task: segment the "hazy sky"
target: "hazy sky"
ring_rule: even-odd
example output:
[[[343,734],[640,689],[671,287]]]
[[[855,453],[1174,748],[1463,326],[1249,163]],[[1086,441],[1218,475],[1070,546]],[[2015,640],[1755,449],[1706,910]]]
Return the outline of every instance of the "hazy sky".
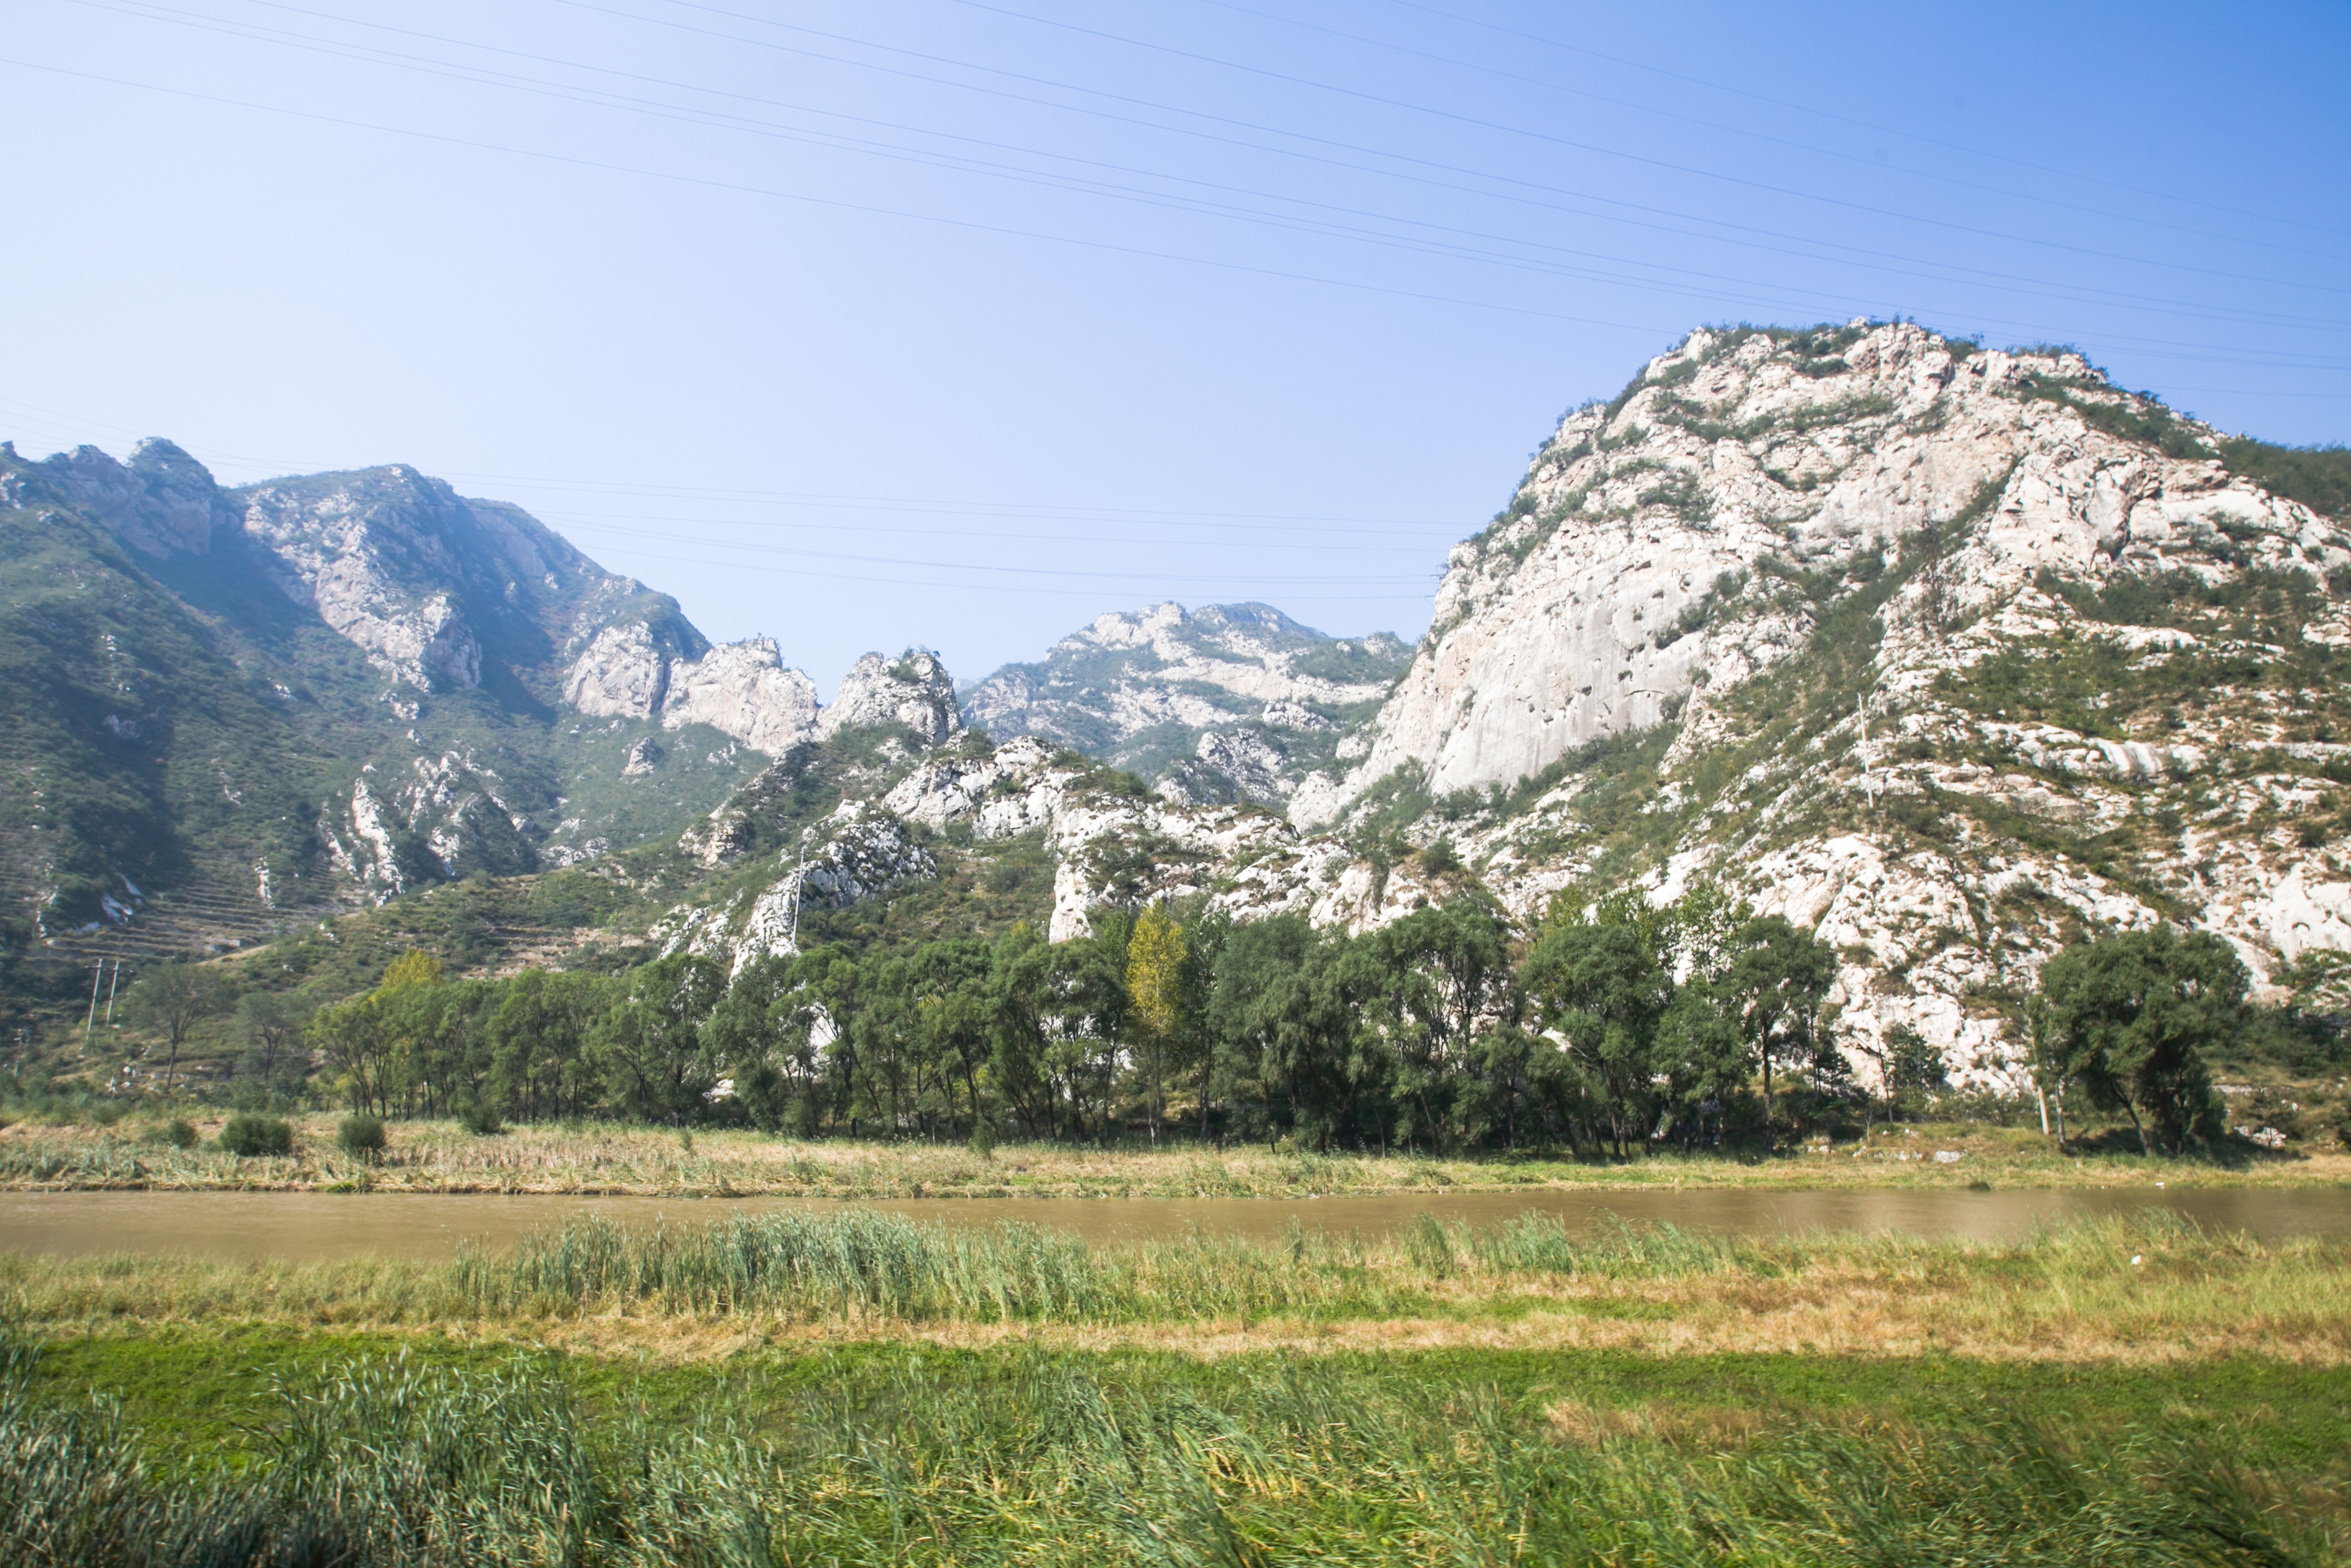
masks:
[[[1421,632],[1444,550],[1491,515],[1562,409],[1613,392],[1694,324],[1902,315],[1992,342],[2076,341],[2120,380],[2231,428],[2303,444],[2351,434],[2351,5],[1522,5],[1490,0],[870,0],[866,5],[662,1],[14,0],[0,52],[8,178],[0,429],[28,453],[169,434],[231,480],[401,460],[531,509],[607,564],[674,593],[715,637],[768,632],[829,691],[859,652],[929,644],[968,681],[1115,607],[1260,598],[1332,632]]]

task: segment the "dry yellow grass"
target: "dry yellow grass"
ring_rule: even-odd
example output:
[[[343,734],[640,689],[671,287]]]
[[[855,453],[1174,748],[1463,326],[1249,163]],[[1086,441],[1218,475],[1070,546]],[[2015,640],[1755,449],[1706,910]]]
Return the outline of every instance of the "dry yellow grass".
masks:
[[[789,1140],[746,1131],[695,1130],[689,1137],[642,1124],[522,1125],[493,1136],[473,1136],[452,1122],[392,1123],[388,1156],[368,1164],[336,1150],[334,1116],[297,1118],[298,1154],[288,1158],[241,1159],[207,1148],[176,1151],[163,1139],[161,1121],[102,1128],[19,1124],[0,1129],[0,1189],[307,1190],[704,1197],[1214,1197],[1370,1195],[1412,1192],[1706,1187],[1774,1189],[1951,1188],[1985,1181],[1999,1186],[2150,1188],[2165,1181],[2207,1186],[2302,1186],[2351,1184],[2351,1151],[2320,1147],[2223,1164],[2063,1155],[2034,1131],[1975,1124],[1881,1128],[1868,1141],[1761,1158],[1662,1155],[1617,1165],[1517,1156],[1326,1155],[1247,1146],[1103,1149],[1061,1145],[1002,1145],[988,1157],[955,1145]],[[207,1143],[218,1133],[220,1117],[195,1121]]]

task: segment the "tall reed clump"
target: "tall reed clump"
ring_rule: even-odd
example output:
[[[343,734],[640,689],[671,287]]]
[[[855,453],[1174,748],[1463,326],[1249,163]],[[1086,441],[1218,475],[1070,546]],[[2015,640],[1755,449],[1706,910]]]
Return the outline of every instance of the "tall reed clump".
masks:
[[[1563,1439],[1541,1411],[1481,1394],[1301,1361],[1274,1364],[1209,1402],[1176,1387],[1127,1387],[1041,1355],[984,1379],[925,1369],[919,1361],[801,1397],[774,1440],[719,1422],[657,1434],[635,1418],[596,1424],[545,1371],[449,1372],[392,1359],[353,1364],[281,1393],[281,1413],[244,1469],[140,1461],[141,1441],[103,1406],[45,1407],[28,1396],[25,1355],[14,1350],[0,1397],[0,1561],[29,1567],[190,1564],[215,1568],[450,1568],[909,1563],[1199,1564],[1489,1563],[1877,1565],[1928,1562],[2288,1568],[2335,1560],[2311,1498],[2241,1476],[2205,1449],[2159,1437],[2070,1438],[1998,1418],[1925,1430],[1779,1428],[1729,1445],[1637,1434]]]
[[[1556,1218],[1531,1215],[1499,1227],[1447,1226],[1426,1215],[1382,1241],[1297,1229],[1274,1244],[1207,1232],[1096,1249],[1076,1236],[1015,1222],[977,1228],[919,1222],[884,1212],[852,1210],[737,1217],[693,1229],[632,1228],[599,1217],[530,1235],[508,1253],[470,1249],[458,1261],[458,1293],[486,1315],[561,1314],[637,1301],[681,1313],[773,1312],[789,1317],[1089,1322],[1154,1321],[1298,1310],[1379,1313],[1426,1305],[1433,1281],[1476,1275],[1535,1274],[1609,1279],[1671,1277],[1740,1270],[1778,1274],[1800,1260],[1795,1244],[1731,1242],[1663,1225],[1635,1227],[1617,1220],[1591,1238],[1576,1238]]]
[[[1316,1239],[1310,1266],[1244,1239],[1197,1233],[1183,1239],[1096,1249],[1074,1235],[1019,1223],[968,1228],[917,1222],[886,1212],[747,1215],[691,1229],[632,1228],[601,1217],[532,1234],[507,1254],[468,1249],[457,1262],[458,1292],[484,1314],[561,1314],[636,1301],[682,1314],[773,1313],[793,1318],[869,1318],[975,1322],[1123,1322],[1299,1308],[1361,1295],[1375,1304],[1387,1298],[1369,1286],[1370,1273],[1343,1248]]]
[[[733,1508],[740,1482],[717,1473],[719,1453],[692,1438],[661,1448],[631,1433],[596,1458],[590,1430],[562,1385],[528,1369],[465,1374],[413,1366],[403,1358],[350,1364],[301,1389],[280,1387],[281,1416],[258,1462],[234,1472],[189,1461],[155,1468],[139,1456],[147,1444],[104,1399],[73,1408],[41,1407],[28,1395],[34,1356],[12,1336],[0,1381],[0,1559],[16,1568],[374,1568],[771,1563],[765,1530],[746,1536]]]

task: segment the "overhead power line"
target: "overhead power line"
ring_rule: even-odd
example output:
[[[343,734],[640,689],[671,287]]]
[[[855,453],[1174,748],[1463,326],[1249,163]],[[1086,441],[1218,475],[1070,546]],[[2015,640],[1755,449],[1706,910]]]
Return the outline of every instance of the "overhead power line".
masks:
[[[1739,303],[1772,311],[1802,298],[1833,313],[1850,303],[1849,295],[1779,285],[1774,298],[1727,296],[1708,283],[1751,290],[1759,286],[1742,277],[1347,205],[804,105],[334,16],[272,0],[244,0],[252,5],[542,64],[973,146],[1353,218],[1642,270],[1633,276],[1486,249],[1448,239],[1416,241],[1328,219],[1291,217],[1216,201],[796,127],[515,75],[221,19],[143,0],[71,0],[77,5],[314,53],[709,128],[1261,225],[1448,259],[1630,287],[1721,304]],[[1986,283],[2008,292],[2053,300],[2145,305],[2182,319],[2290,327],[2304,332],[2317,325],[2305,315],[2224,308],[2095,286],[2062,285],[1972,267],[1880,262],[1875,270],[1934,281]],[[1748,247],[1819,260],[1813,251],[1732,240]],[[1696,280],[1690,284],[1667,283],[1660,274]]]

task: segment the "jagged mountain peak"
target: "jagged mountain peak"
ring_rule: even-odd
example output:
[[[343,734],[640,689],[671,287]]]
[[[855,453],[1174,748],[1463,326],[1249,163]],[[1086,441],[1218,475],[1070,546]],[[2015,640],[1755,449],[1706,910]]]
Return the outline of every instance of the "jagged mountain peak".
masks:
[[[162,558],[206,553],[216,528],[235,527],[235,511],[203,465],[169,440],[150,437],[137,444],[128,463],[120,463],[98,447],[87,444],[28,465],[28,476],[57,499],[99,520],[119,538],[143,555]]]
[[[1331,637],[1257,601],[1188,609],[1172,600],[1134,612],[1112,612],[1056,643],[1040,663],[1006,665],[963,694],[964,716],[1001,739],[1032,734],[1143,776],[1176,800],[1282,802],[1300,779],[1333,762],[1351,730],[1367,716],[1409,658],[1409,648],[1388,632],[1351,639]]]
[[[1509,508],[1450,555],[1429,635],[1374,727],[1365,762],[1322,806],[1327,813],[1401,767],[1420,769],[1434,792],[1510,785],[1593,740],[1656,726],[1703,694],[1719,694],[1776,663],[1812,632],[1809,617],[1782,613],[1758,582],[1777,573],[1845,572],[1872,559],[1884,568],[1935,536],[1997,515],[2046,517],[2054,530],[2046,540],[2018,537],[1960,592],[1980,604],[2047,568],[2097,575],[2116,567],[2140,507],[2142,534],[2172,513],[2209,536],[2231,508],[2270,516],[2252,480],[2230,475],[2215,455],[2219,434],[2114,386],[2075,351],[1988,351],[1912,325],[1855,323],[1840,329],[1698,330],[1612,400],[1572,412],[1537,454]]]

